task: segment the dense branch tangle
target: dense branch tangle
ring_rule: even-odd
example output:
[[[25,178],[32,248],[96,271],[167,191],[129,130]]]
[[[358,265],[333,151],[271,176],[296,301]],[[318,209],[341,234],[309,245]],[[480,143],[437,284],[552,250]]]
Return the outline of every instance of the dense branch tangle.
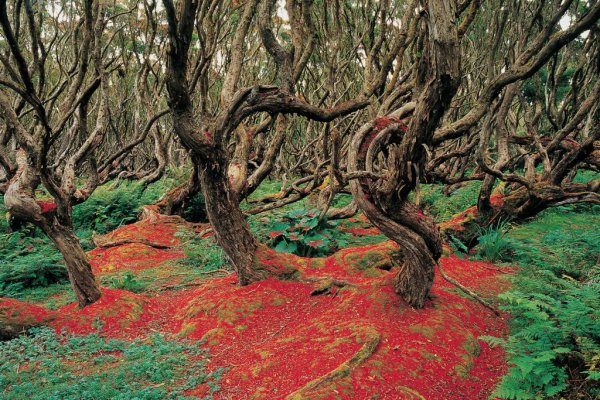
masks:
[[[113,170],[121,165],[112,162],[132,154],[132,150],[143,142],[165,111],[145,121],[145,116],[134,122],[146,127],[142,134],[114,158],[110,158],[119,142],[112,142],[110,132],[120,138],[114,128],[114,120],[117,110],[111,99],[120,98],[120,90],[127,80],[123,71],[125,52],[118,42],[133,31],[124,21],[134,10],[107,7],[92,1],[53,3],[22,1],[8,3],[3,1],[0,5],[0,69],[0,117],[3,123],[0,162],[6,183],[3,189],[4,201],[12,219],[33,223],[44,231],[62,253],[78,303],[83,307],[97,300],[101,294],[86,256],[73,230],[72,219],[72,205],[86,201],[100,183],[113,174]],[[43,206],[35,199],[41,186],[52,196],[52,201]],[[162,173],[159,167],[150,179],[155,179]],[[156,131],[153,135],[155,142],[162,141]]]
[[[56,7],[21,0],[1,3],[0,80],[0,181],[10,213],[42,227],[60,246],[67,234],[80,260],[84,256],[72,234],[71,206],[86,200],[99,184],[114,179],[137,179],[146,185],[168,172],[190,170],[183,185],[168,193],[160,204],[164,212],[179,213],[201,189],[215,233],[244,285],[277,273],[260,264],[261,247],[249,230],[239,206],[268,177],[283,178],[285,184],[275,202],[254,204],[250,212],[260,212],[290,203],[322,189],[323,218],[336,193],[350,190],[358,207],[380,230],[400,244],[400,271],[393,285],[412,306],[424,306],[433,278],[433,268],[441,252],[441,238],[434,223],[408,199],[422,181],[450,184],[448,191],[468,180],[483,180],[478,206],[485,224],[500,216],[523,217],[533,215],[546,207],[576,201],[598,201],[599,182],[573,183],[578,168],[598,169],[598,64],[591,61],[598,57],[598,2],[493,0],[386,0],[361,2],[301,0],[131,0],[109,4],[94,1],[56,2]],[[45,214],[36,202],[36,188],[43,186],[55,200],[56,210]],[[499,211],[489,198],[497,180],[508,182],[503,208]],[[91,276],[85,272],[89,294],[79,288],[81,306],[93,301],[99,294]],[[82,261],[79,269],[88,270],[90,265]]]

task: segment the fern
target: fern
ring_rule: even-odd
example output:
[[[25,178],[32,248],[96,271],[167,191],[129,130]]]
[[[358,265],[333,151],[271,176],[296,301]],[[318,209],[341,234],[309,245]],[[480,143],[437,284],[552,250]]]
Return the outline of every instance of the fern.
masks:
[[[493,262],[505,258],[509,247],[509,242],[505,235],[509,227],[508,223],[505,221],[501,221],[497,225],[486,228],[478,228],[478,239],[477,237],[478,244],[476,247],[478,257]]]
[[[453,252],[459,259],[463,259],[465,258],[467,254],[469,249],[468,248],[461,240],[456,237],[452,235],[449,238],[449,239],[448,243],[451,248]]]
[[[594,209],[585,213],[575,213],[574,208],[563,208],[545,213],[532,222],[514,229],[506,235],[508,242],[506,254],[523,267],[513,279],[513,289],[501,295],[504,309],[513,316],[510,336],[506,340],[487,336],[480,338],[493,346],[501,345],[505,348],[511,365],[508,375],[503,378],[493,395],[499,398],[524,400],[553,398],[564,392],[582,390],[588,393],[593,398],[600,395],[600,310],[600,269],[596,264],[600,248],[600,233],[588,226],[598,226],[600,219]],[[570,383],[584,380],[577,388]]]
[[[67,273],[62,261],[62,257],[48,239],[36,236],[35,231],[0,235],[0,296],[15,296],[26,288],[45,287],[55,283],[63,283],[67,281]]]

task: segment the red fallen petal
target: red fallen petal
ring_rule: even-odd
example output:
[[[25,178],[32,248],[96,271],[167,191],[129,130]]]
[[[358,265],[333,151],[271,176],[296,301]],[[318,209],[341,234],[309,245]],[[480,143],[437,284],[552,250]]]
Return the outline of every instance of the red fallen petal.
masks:
[[[42,211],[43,215],[45,213],[53,212],[52,211],[56,210],[57,206],[53,200],[38,200],[37,203],[40,207]]]

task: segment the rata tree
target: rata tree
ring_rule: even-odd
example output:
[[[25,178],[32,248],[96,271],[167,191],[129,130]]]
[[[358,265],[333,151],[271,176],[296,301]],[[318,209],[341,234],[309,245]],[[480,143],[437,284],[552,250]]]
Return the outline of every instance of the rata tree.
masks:
[[[499,219],[512,220],[530,217],[551,206],[579,202],[598,202],[599,182],[575,183],[573,179],[579,167],[598,169],[598,100],[599,93],[597,57],[597,25],[600,15],[600,5],[596,2],[583,7],[576,2],[531,2],[496,12],[498,3],[482,7],[482,21],[475,21],[474,28],[491,33],[486,44],[477,47],[487,61],[486,68],[466,82],[463,102],[456,109],[464,109],[436,131],[433,139],[434,153],[424,172],[431,180],[453,184],[470,180],[482,180],[474,224],[485,225]],[[461,229],[452,233],[470,243],[475,231]],[[506,184],[505,195],[492,196],[492,191],[498,179]],[[569,22],[561,28],[560,20]]]
[[[419,40],[417,50],[419,55],[414,76],[412,103],[393,112],[387,117],[381,117],[362,126],[356,133],[350,145],[348,167],[350,171],[364,170],[372,172],[387,170],[385,175],[377,179],[362,179],[351,183],[352,194],[359,207],[376,227],[399,244],[401,255],[401,267],[394,281],[395,290],[411,305],[419,308],[424,305],[433,282],[435,265],[441,254],[442,241],[434,221],[420,212],[408,197],[419,182],[434,133],[451,102],[460,83],[460,51],[459,28],[457,18],[458,13],[455,1],[420,2]],[[409,111],[413,113],[407,126],[399,118]]]
[[[247,284],[279,272],[268,270],[268,266],[260,263],[258,258],[260,247],[249,229],[239,205],[240,198],[254,186],[252,175],[247,178],[243,163],[248,163],[246,144],[252,140],[239,139],[242,134],[256,133],[258,129],[270,129],[269,121],[283,123],[282,115],[295,115],[313,121],[327,123],[366,107],[371,97],[384,87],[398,49],[405,41],[408,28],[396,29],[389,34],[374,38],[366,48],[366,63],[359,61],[364,67],[362,84],[357,96],[330,107],[316,106],[307,102],[303,97],[295,94],[295,86],[304,66],[310,67],[311,43],[303,43],[302,34],[310,32],[314,14],[311,13],[312,1],[291,0],[285,3],[293,25],[298,24],[292,30],[292,50],[281,44],[272,29],[273,12],[276,1],[264,0],[255,4],[252,0],[246,2],[245,8],[258,7],[256,24],[261,44],[276,67],[276,85],[252,84],[234,92],[232,85],[220,98],[222,103],[216,112],[208,114],[202,104],[207,98],[194,99],[195,75],[192,66],[196,65],[194,52],[208,47],[211,43],[197,42],[205,36],[201,33],[194,38],[194,32],[210,31],[209,27],[201,27],[206,23],[211,24],[210,17],[215,15],[212,3],[183,0],[175,5],[172,1],[164,0],[169,32],[169,44],[166,81],[174,129],[180,140],[190,151],[198,166],[199,180],[206,204],[206,210],[217,240],[229,258],[238,275],[241,284]],[[231,72],[224,73],[226,77],[237,76],[236,70],[242,70],[243,53],[237,39],[249,35],[238,35],[239,29],[246,30],[249,22],[242,19],[238,26],[231,49]],[[383,2],[379,13],[371,14],[377,21],[380,15],[386,16],[383,22],[392,29],[394,22],[388,15],[390,2]],[[257,118],[258,124],[249,130],[240,128]],[[275,136],[286,130],[275,122]],[[229,150],[232,138],[236,138],[234,151]],[[361,176],[362,171],[356,171],[352,177]]]
[[[85,159],[89,159],[89,165],[94,166],[93,153],[105,133],[107,118],[107,79],[100,56],[101,48],[99,43],[103,24],[98,3],[86,2],[84,8],[83,38],[78,49],[82,56],[70,79],[66,79],[62,87],[47,87],[55,82],[46,82],[46,74],[51,46],[47,47],[39,16],[46,10],[34,10],[31,2],[25,2],[25,21],[28,27],[30,48],[25,51],[21,37],[21,16],[17,13],[13,22],[9,20],[5,1],[0,6],[0,22],[9,53],[4,52],[2,60],[6,78],[2,82],[0,94],[1,114],[7,129],[15,142],[16,154],[14,158],[17,168],[4,194],[5,207],[13,216],[34,224],[42,229],[54,243],[64,257],[69,277],[79,305],[83,307],[96,301],[101,295],[98,285],[93,276],[89,262],[72,228],[72,205],[89,195],[97,183],[97,176],[92,173],[84,190],[77,188],[75,172]],[[52,142],[71,128],[87,138],[81,147],[66,159],[60,177],[51,170],[49,161]],[[36,200],[36,191],[42,182],[55,201],[55,208],[44,210]],[[100,93],[95,128],[88,133],[88,107],[92,97],[99,87]],[[7,93],[8,88],[19,95],[16,105]],[[27,56],[31,57],[31,65],[25,60]],[[58,96],[61,91],[60,102],[55,105]]]
[[[559,131],[552,135],[554,140],[537,140],[534,133],[523,139],[511,139],[505,127],[512,104],[519,96],[520,83],[531,77],[566,46],[598,21],[599,4],[594,4],[580,12],[573,12],[571,26],[557,32],[557,24],[569,9],[575,9],[573,2],[553,2],[551,7],[545,7],[543,2],[525,5],[533,10],[532,20],[521,21],[514,14],[511,23],[520,25],[516,42],[507,41],[513,52],[511,57],[499,58],[499,45],[504,46],[507,8],[495,3],[491,9],[505,11],[491,17],[500,19],[496,24],[482,23],[478,16],[483,4],[477,1],[465,2],[455,7],[453,1],[421,2],[414,57],[405,74],[413,77],[403,85],[392,86],[388,96],[383,97],[381,109],[388,116],[378,118],[360,128],[350,144],[348,167],[350,171],[361,170],[380,174],[385,170],[385,177],[351,182],[351,188],[355,201],[374,224],[400,244],[402,268],[394,283],[397,292],[415,306],[422,306],[432,284],[435,264],[441,253],[441,240],[436,225],[409,201],[408,195],[424,179],[432,177],[453,181],[443,174],[432,175],[432,169],[460,156],[471,163],[455,169],[463,173],[476,167],[469,179],[484,179],[479,206],[485,211],[495,179],[516,184],[513,193],[505,199],[502,212],[512,218],[532,215],[552,204],[564,204],[571,201],[597,201],[597,183],[572,185],[565,182],[565,178],[577,162],[594,162],[594,144],[598,136],[590,123],[597,107],[598,92],[593,69],[582,67],[582,71],[593,71],[587,77],[588,87],[580,81],[573,83],[579,94],[586,94],[562,107]],[[466,57],[473,66],[480,59],[465,52],[468,48],[477,49],[481,47],[461,43],[473,23],[485,30],[492,26],[499,30],[491,36],[494,42],[485,56],[490,60],[488,70],[479,75],[475,72],[466,79],[461,79],[460,61]],[[529,156],[528,180],[514,173],[503,173],[504,167],[518,168],[508,150],[509,140],[527,140],[539,149],[535,156]],[[530,109],[521,112],[525,126],[533,133],[539,118],[529,111],[534,106],[525,104]],[[588,124],[580,133],[581,140],[566,151],[564,138],[577,136],[576,128],[586,117]],[[487,150],[494,144],[497,148],[497,161],[490,165]],[[545,163],[545,173],[541,177],[534,174],[536,163]],[[394,91],[411,94],[399,103]],[[496,127],[496,141],[490,141],[492,125]],[[557,151],[548,159],[547,148]],[[459,89],[462,96],[455,101],[453,97]],[[551,91],[546,91],[546,98],[555,99]],[[551,112],[558,107],[550,105],[544,108]],[[519,15],[521,8],[517,7],[512,12]],[[452,112],[443,119],[444,113],[451,108]],[[523,153],[531,153],[531,149],[522,149]],[[398,68],[408,68],[399,62]]]
[[[53,7],[43,2],[18,2],[8,7],[6,2],[0,2],[0,77],[0,118],[2,122],[0,150],[0,165],[8,179],[3,192],[6,209],[14,218],[36,225],[51,239],[63,256],[70,281],[78,303],[82,307],[97,301],[101,294],[87,257],[73,229],[72,212],[73,206],[87,200],[102,180],[100,165],[114,152],[114,143],[105,142],[110,123],[110,102],[119,86],[120,51],[112,42],[119,30],[119,18],[127,13],[103,6],[99,1],[57,2]],[[53,197],[51,201],[42,202],[36,198],[40,189],[44,189]],[[158,117],[154,117],[146,125],[151,127]]]

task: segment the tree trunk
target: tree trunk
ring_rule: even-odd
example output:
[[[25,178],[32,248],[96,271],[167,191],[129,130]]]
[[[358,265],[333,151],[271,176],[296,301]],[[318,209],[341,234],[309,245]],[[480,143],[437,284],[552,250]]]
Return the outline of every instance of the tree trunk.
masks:
[[[422,308],[428,297],[434,278],[434,266],[441,253],[441,239],[434,222],[419,212],[415,206],[404,200],[399,200],[394,204],[386,201],[384,205],[378,201],[376,183],[371,183],[366,179],[351,181],[350,186],[354,200],[370,221],[387,236],[400,245],[400,270],[394,280],[395,291],[409,304],[417,308]],[[373,139],[372,125],[368,124],[366,128],[360,130],[351,143],[348,156],[348,171],[356,171],[368,169],[366,161],[369,145],[369,139]]]
[[[40,227],[54,243],[64,258],[70,281],[80,307],[84,307],[96,301],[101,295],[98,285],[94,278],[90,265],[78,239],[73,231],[71,219],[71,205],[62,200],[55,198],[56,208],[45,212],[35,199],[34,194],[39,182],[39,169],[36,169],[35,157],[28,156],[24,151],[19,151],[17,160],[19,168],[4,196],[4,202],[7,209],[13,216]],[[62,211],[62,224],[58,218],[58,211]]]
[[[188,180],[182,184],[171,190],[162,197],[157,204],[162,214],[169,215],[177,215],[182,216],[188,206],[196,195],[201,191],[199,173],[198,174],[197,161],[193,160],[194,168]]]
[[[83,249],[79,241],[72,228],[53,223],[42,227],[47,235],[54,243],[63,256],[68,273],[69,279],[79,305],[82,308],[95,302],[100,298],[101,292],[92,272],[91,266]]]
[[[375,182],[363,178],[350,184],[356,202],[373,224],[399,245],[402,258],[400,270],[394,281],[395,291],[414,307],[421,308],[427,299],[433,282],[435,264],[441,253],[441,237],[433,220],[420,212],[417,207],[408,201],[408,195],[418,185],[425,166],[427,149],[431,147],[434,133],[457,90],[460,82],[460,45],[456,23],[456,3],[449,0],[424,1],[427,23],[416,82],[416,106],[409,126],[405,127],[402,123],[381,117],[363,127],[356,133],[349,150],[348,172],[364,170],[376,173],[375,169],[376,161],[381,154],[387,157],[384,177]]]
[[[208,218],[213,228],[218,243],[223,249],[237,273],[241,286],[264,278],[264,276],[255,265],[258,245],[251,231],[239,206],[239,200],[229,187],[224,159],[218,156],[218,151],[215,157],[201,160],[200,177],[202,190],[205,200]]]

